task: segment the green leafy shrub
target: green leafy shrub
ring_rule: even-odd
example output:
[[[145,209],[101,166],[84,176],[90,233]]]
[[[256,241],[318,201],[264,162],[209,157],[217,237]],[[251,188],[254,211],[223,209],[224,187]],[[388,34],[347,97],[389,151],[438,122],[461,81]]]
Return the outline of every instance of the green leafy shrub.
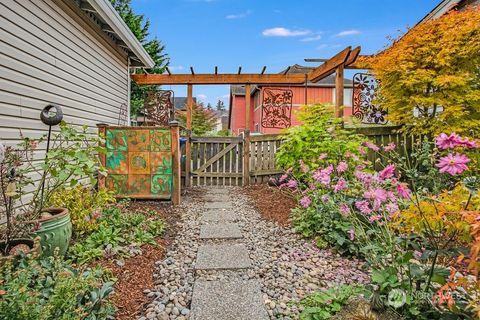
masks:
[[[342,285],[337,287],[333,287],[321,292],[316,292],[308,296],[301,301],[300,304],[304,309],[300,316],[300,320],[328,320],[338,312],[345,306],[350,298],[359,295],[364,291],[360,286]]]
[[[89,269],[85,270],[77,269],[59,257],[52,257],[37,259],[33,257],[22,256],[12,263],[4,264],[0,269],[0,318],[12,320],[37,319],[41,320],[60,319],[64,320],[97,319],[113,319],[115,308],[107,299],[113,291],[113,283],[108,281],[107,277],[101,269]]]
[[[166,226],[163,220],[156,218],[151,218],[140,212],[130,212],[124,209],[121,205],[106,208],[99,220],[100,228],[76,243],[70,248],[69,253],[72,260],[81,264],[104,257],[108,259],[116,257],[129,256],[135,253],[142,244],[155,244],[155,238],[163,234]]]
[[[108,205],[115,203],[115,199],[113,193],[105,189],[100,189],[98,192],[86,186],[78,185],[72,188],[60,190],[53,193],[49,201],[48,206],[64,207],[69,210],[73,226],[73,231],[76,236],[82,236],[98,229],[100,225],[99,220],[104,209]]]
[[[290,127],[284,134],[284,140],[277,154],[277,162],[282,168],[286,169],[292,167],[297,172],[301,169],[300,160],[308,167],[318,167],[319,157],[324,153],[329,155],[328,162],[335,162],[344,156],[348,152],[357,154],[362,141],[362,137],[352,131],[343,129],[341,119],[334,118],[333,107],[326,105],[310,105],[305,107],[297,115],[302,124],[298,126]]]

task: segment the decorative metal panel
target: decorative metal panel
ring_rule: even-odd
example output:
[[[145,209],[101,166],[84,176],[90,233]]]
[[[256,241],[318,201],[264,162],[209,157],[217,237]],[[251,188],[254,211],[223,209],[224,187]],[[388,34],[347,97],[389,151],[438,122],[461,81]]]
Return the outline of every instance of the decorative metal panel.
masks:
[[[127,105],[126,103],[122,103],[119,110],[118,123],[119,126],[124,126],[128,125],[128,114]]]
[[[160,128],[156,129],[137,127],[133,127],[125,128],[106,128],[106,145],[107,153],[105,163],[108,174],[106,180],[106,187],[115,192],[117,196],[135,198],[151,198],[170,199],[172,195],[173,170],[173,159],[171,150],[172,146],[171,133],[170,129],[166,129]]]
[[[150,91],[146,92],[144,100],[144,109],[145,123],[146,125],[161,126],[167,126],[173,118],[174,107],[173,102],[173,91],[169,90],[161,90],[157,91]]]
[[[281,129],[291,127],[291,117],[293,98],[293,91],[288,89],[270,88],[264,88],[263,93],[262,116],[261,123],[263,128],[277,128]]]
[[[352,103],[353,109],[353,115],[363,123],[370,124],[387,124],[387,111],[382,109],[382,107],[373,103],[378,86],[378,82],[371,74],[365,73],[356,73],[353,78],[353,99]]]

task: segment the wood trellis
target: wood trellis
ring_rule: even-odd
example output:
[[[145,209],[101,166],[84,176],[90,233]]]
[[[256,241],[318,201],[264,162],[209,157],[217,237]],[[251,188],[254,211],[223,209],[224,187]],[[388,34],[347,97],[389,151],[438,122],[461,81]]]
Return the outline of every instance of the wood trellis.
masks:
[[[271,155],[274,146],[269,146],[252,149],[252,142],[256,139],[250,136],[250,123],[251,119],[250,106],[251,84],[268,86],[304,84],[308,82],[316,82],[334,73],[336,74],[335,88],[336,92],[336,109],[335,113],[337,117],[343,118],[344,93],[344,68],[356,68],[355,63],[360,53],[360,47],[353,48],[347,47],[331,58],[326,60],[319,66],[307,74],[290,74],[286,72],[279,74],[265,74],[265,66],[259,74],[241,74],[241,66],[236,74],[224,74],[218,73],[218,66],[213,74],[196,74],[192,66],[190,74],[173,74],[167,67],[167,74],[135,74],[131,76],[132,80],[141,85],[187,85],[187,106],[186,125],[187,139],[185,147],[186,164],[185,169],[185,185],[189,186],[193,181],[193,177],[200,179],[217,177],[224,178],[236,178],[238,183],[239,174],[243,175],[241,179],[243,185],[249,185],[253,166],[259,166],[258,163],[251,163],[251,153],[262,151],[262,160],[264,155]],[[239,144],[233,141],[220,147],[221,141],[211,142],[217,146],[212,145],[209,155],[207,156],[205,145],[203,151],[205,156],[199,159],[201,151],[200,140],[192,141],[192,130],[193,85],[226,85],[240,84],[245,85],[245,99],[246,103],[245,116],[245,130],[243,134],[242,148],[241,153],[238,152]],[[237,157],[241,155],[241,158],[236,158],[238,164],[236,168],[243,168],[238,172],[215,172],[210,170],[216,165],[220,165],[233,150],[237,150]],[[275,168],[267,167],[269,171],[275,172]],[[288,127],[288,123],[283,122],[282,127]],[[271,163],[273,158],[268,158],[267,163]],[[271,121],[268,125],[273,125]]]

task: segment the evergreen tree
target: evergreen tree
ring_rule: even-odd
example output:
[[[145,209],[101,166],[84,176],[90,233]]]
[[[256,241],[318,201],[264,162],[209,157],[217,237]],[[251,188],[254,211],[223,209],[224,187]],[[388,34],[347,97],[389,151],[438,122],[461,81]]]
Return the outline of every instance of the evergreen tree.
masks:
[[[110,0],[113,6],[143,46],[155,63],[154,68],[146,70],[149,73],[153,73],[160,74],[164,72],[169,63],[169,58],[167,53],[165,53],[165,46],[155,37],[150,40],[147,39],[149,34],[150,21],[141,14],[135,14],[131,6],[131,0]],[[144,92],[151,90],[157,90],[159,86],[139,86],[133,82],[131,84],[131,114],[134,115],[143,110]]]
[[[204,135],[211,131],[215,128],[217,122],[217,118],[215,114],[212,110],[207,110],[201,102],[193,104],[192,113],[192,134],[198,136]],[[186,111],[177,111],[176,115],[176,119],[180,122],[181,126],[186,127]]]
[[[219,111],[224,111],[226,110],[224,102],[220,100],[219,99],[216,105],[216,110]]]
[[[212,110],[213,109],[211,104],[209,102],[207,105],[207,110]]]

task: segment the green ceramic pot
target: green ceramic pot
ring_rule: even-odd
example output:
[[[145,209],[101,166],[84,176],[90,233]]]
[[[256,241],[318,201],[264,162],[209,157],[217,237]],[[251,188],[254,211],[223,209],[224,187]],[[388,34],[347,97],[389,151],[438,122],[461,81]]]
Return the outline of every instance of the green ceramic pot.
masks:
[[[55,249],[58,248],[58,252],[60,256],[64,256],[67,251],[72,234],[72,225],[68,209],[64,208],[46,208],[41,211],[52,215],[35,221],[40,227],[35,233],[35,235],[40,237],[40,242],[43,254],[47,256],[53,255]]]

